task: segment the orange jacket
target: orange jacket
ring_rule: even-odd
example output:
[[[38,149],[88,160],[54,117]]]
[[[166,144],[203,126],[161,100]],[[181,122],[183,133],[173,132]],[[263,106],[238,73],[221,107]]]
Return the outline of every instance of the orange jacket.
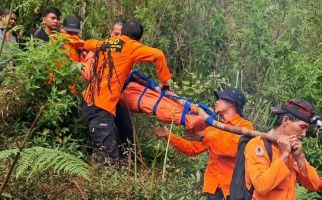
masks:
[[[207,127],[204,132],[204,138],[202,142],[193,141],[189,141],[175,135],[176,134],[171,134],[170,141],[171,145],[181,152],[191,156],[197,155],[208,150],[209,156],[208,164],[204,176],[204,182],[203,191],[209,193],[214,194],[214,193],[218,187],[221,188],[226,197],[229,193],[229,189],[236,158],[237,153],[237,149],[240,136],[232,133],[228,132],[212,127]],[[224,124],[230,125],[242,128],[245,128],[249,130],[253,130],[253,126],[251,122],[246,120],[242,118],[237,114],[229,121],[223,121]]]
[[[77,36],[70,35],[65,33],[61,33],[62,37],[70,41],[65,43],[64,44],[64,49],[68,50],[67,51],[68,56],[75,62],[81,62],[84,58],[83,53],[82,55],[81,50],[84,46],[85,41],[82,40]]]
[[[119,100],[122,88],[126,79],[129,75],[132,68],[135,63],[142,62],[153,62],[156,66],[158,78],[161,82],[165,82],[169,80],[172,76],[168,68],[166,60],[163,52],[155,48],[149,47],[142,44],[135,40],[130,39],[126,36],[122,36],[118,37],[110,38],[106,40],[111,46],[113,62],[116,73],[113,70],[113,75],[110,80],[111,92],[108,88],[108,79],[109,72],[108,67],[104,70],[100,84],[100,90],[99,94],[95,93],[94,102],[90,102],[89,91],[89,85],[85,90],[83,94],[84,100],[89,104],[93,104],[115,115],[115,111],[116,105]],[[84,46],[85,50],[92,51],[103,43],[102,41],[92,40],[86,41]],[[100,68],[102,61],[104,55],[101,53],[98,62]]]
[[[248,189],[253,185],[255,190],[254,189],[253,199],[260,200],[275,200],[279,199],[288,200],[295,200],[295,189],[297,180],[306,188],[313,191],[318,189],[320,182],[316,169],[306,162],[306,167],[308,174],[307,176],[299,172],[297,165],[292,156],[289,156],[286,163],[279,158],[279,150],[276,144],[272,144],[272,162],[270,159],[265,148],[264,143],[260,136],[249,141],[245,149],[245,171],[246,185]]]
[[[63,47],[66,52],[66,54],[70,57],[72,61],[77,62],[81,62],[84,58],[84,56],[81,51],[83,49],[85,41],[80,39],[79,37],[74,35],[70,35],[66,33],[57,33],[59,34],[54,34],[50,36],[50,39],[55,41],[56,40],[61,37],[67,40],[64,44]],[[59,68],[63,66],[58,66]]]

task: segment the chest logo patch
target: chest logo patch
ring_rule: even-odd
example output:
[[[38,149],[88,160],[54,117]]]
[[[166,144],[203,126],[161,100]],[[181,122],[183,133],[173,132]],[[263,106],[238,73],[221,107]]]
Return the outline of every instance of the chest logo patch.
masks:
[[[259,156],[265,155],[264,154],[264,150],[262,146],[256,146],[255,149],[255,154]]]

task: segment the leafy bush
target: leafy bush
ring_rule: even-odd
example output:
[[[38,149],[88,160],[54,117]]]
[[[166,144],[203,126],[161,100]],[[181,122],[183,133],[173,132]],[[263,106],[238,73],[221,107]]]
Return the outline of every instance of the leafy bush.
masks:
[[[4,82],[1,86],[1,90],[7,94],[1,97],[0,110],[5,111],[8,120],[13,121],[17,119],[23,119],[24,122],[31,123],[41,105],[45,105],[45,111],[38,123],[39,127],[36,133],[41,133],[42,137],[47,137],[47,143],[51,143],[58,135],[62,141],[64,136],[72,129],[70,124],[73,120],[68,118],[68,116],[77,116],[77,111],[80,100],[78,96],[75,96],[75,92],[79,94],[81,85],[81,74],[80,76],[81,65],[71,62],[61,47],[62,40],[50,44],[46,44],[41,41],[32,40],[26,43],[26,50],[15,49],[14,53],[17,58],[15,68],[7,72]],[[62,136],[58,133],[65,133]],[[81,127],[81,124],[76,125]]]
[[[296,189],[296,199],[299,200],[308,200],[306,199],[314,200],[318,200],[322,199],[320,195],[316,192],[310,192],[303,187],[299,186]]]

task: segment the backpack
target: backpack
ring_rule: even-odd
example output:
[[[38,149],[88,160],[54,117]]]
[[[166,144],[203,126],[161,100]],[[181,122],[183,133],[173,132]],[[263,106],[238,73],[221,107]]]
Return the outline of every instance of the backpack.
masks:
[[[247,189],[245,181],[245,158],[244,151],[247,144],[252,138],[244,136],[242,136],[239,141],[237,153],[236,163],[234,169],[230,186],[230,193],[228,199],[229,200],[251,200],[254,191],[254,187],[252,185],[249,191],[248,189]],[[270,160],[272,160],[272,148],[271,144],[268,140],[264,139],[263,138],[265,148],[269,156]]]

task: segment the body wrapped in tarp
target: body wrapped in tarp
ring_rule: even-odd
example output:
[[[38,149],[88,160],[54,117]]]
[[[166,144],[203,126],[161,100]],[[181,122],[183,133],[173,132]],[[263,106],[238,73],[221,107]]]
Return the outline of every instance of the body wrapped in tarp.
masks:
[[[172,123],[172,122],[176,125],[184,125],[188,129],[196,131],[200,131],[206,128],[207,124],[203,118],[195,112],[191,111],[191,104],[190,100],[175,96],[171,95],[167,95],[167,90],[163,88],[161,92],[156,91],[154,88],[159,87],[156,83],[148,79],[142,73],[135,71],[131,75],[132,77],[135,76],[135,79],[131,78],[128,80],[120,100],[122,104],[128,106],[131,111],[135,112],[144,113],[150,115],[154,115],[161,121],[167,123]],[[208,108],[201,104],[199,104],[205,109],[212,114],[213,118],[215,116]],[[177,101],[184,99],[185,103],[183,105]]]

